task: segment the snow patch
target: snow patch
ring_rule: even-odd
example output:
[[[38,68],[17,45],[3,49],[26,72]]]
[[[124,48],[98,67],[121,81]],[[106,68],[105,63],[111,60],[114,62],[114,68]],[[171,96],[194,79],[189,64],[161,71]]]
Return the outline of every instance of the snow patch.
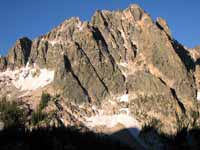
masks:
[[[119,65],[123,67],[128,68],[128,63],[126,62],[120,62]]]
[[[119,101],[122,102],[129,102],[129,95],[128,94],[124,94],[124,95],[118,97]]]
[[[197,95],[197,100],[200,101],[200,90],[198,90]]]
[[[117,64],[119,65],[117,66],[119,66],[122,73],[125,77],[126,79],[128,75],[126,70],[129,69],[129,64],[126,62],[121,62]]]
[[[141,128],[141,127],[138,121],[133,117],[129,115],[123,114],[117,114],[115,115],[98,115],[90,117],[86,119],[86,126],[91,127],[102,126],[106,126],[108,128],[112,128],[116,126],[116,125],[120,123],[120,124],[124,125],[126,129],[129,129],[129,132],[134,136],[138,136],[139,132]]]
[[[61,42],[61,40],[55,40],[57,39],[53,40],[49,40],[48,43],[49,43],[53,46],[58,43],[59,45]]]
[[[77,29],[78,27],[79,31],[83,31],[84,24],[80,22],[77,24]]]
[[[58,39],[56,39],[56,38],[52,40],[48,40],[43,38],[41,38],[41,41],[46,41],[53,46],[56,44],[61,44],[62,40]]]
[[[97,107],[93,105],[92,108],[95,112],[96,111],[99,109]]]
[[[30,90],[34,90],[40,87],[43,87],[47,85],[53,81],[54,77],[54,71],[49,71],[46,69],[40,69],[40,73],[39,76],[33,77],[35,76],[31,75],[31,71],[30,70],[26,72],[22,72],[19,76],[18,80],[17,80],[13,82],[16,87],[17,88],[22,90],[23,91]]]
[[[124,47],[128,50],[129,48],[127,39],[124,31],[122,30],[120,30],[122,38],[123,38],[124,43]]]
[[[31,91],[36,89],[39,88],[43,87],[49,84],[53,81],[54,77],[54,71],[52,71],[45,69],[36,68],[36,65],[35,65],[32,67],[29,66],[29,63],[27,63],[26,67],[20,68],[22,69],[12,70],[7,70],[4,72],[0,73],[0,77],[5,77],[5,76],[9,77],[11,81],[14,86],[22,91]]]

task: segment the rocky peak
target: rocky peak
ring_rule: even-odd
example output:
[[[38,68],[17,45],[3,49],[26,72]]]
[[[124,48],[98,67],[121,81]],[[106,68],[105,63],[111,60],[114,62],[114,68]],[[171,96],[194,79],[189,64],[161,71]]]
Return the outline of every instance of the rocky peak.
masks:
[[[113,104],[122,102],[122,108],[130,111],[131,115],[135,116],[144,122],[153,118],[160,119],[163,125],[161,129],[167,132],[175,132],[175,125],[177,125],[177,115],[182,116],[184,115],[187,120],[191,119],[190,111],[196,111],[196,85],[194,80],[195,76],[188,68],[186,51],[182,45],[174,41],[169,28],[165,20],[158,18],[156,24],[146,12],[137,5],[132,5],[128,8],[120,11],[96,11],[90,22],[81,22],[79,18],[73,18],[66,20],[46,34],[35,39],[32,42],[26,38],[20,39],[5,58],[0,58],[0,68],[4,69],[6,65],[16,67],[24,66],[28,60],[40,68],[47,68],[56,72],[54,77],[51,83],[47,82],[47,87],[50,87],[64,97],[65,102],[72,102],[77,105],[90,104],[96,106],[101,106],[104,102],[109,101],[109,106]],[[44,74],[48,72],[44,69]]]
[[[142,19],[144,12],[145,11],[138,6],[139,5],[134,4],[132,5],[131,5],[125,10],[124,11],[125,16],[126,15],[130,15],[129,12],[130,12],[134,20],[134,21],[138,21]]]

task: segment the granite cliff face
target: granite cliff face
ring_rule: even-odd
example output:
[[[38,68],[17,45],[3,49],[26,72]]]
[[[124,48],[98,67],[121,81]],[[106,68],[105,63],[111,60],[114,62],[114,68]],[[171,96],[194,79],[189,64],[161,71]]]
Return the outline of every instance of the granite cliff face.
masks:
[[[63,106],[66,104],[65,112],[72,104],[77,110],[70,113],[71,116],[75,116],[75,112],[91,116],[99,115],[101,110],[101,115],[108,115],[122,114],[133,117],[139,122],[140,126],[148,122],[153,119],[160,120],[159,129],[166,133],[173,133],[177,130],[181,117],[188,125],[193,119],[193,112],[199,112],[198,107],[197,92],[200,87],[199,82],[199,64],[200,52],[198,48],[191,50],[183,46],[174,39],[168,26],[165,20],[159,17],[156,22],[143,10],[137,5],[132,5],[126,9],[118,11],[96,11],[90,22],[82,22],[77,18],[72,18],[59,25],[46,34],[31,41],[27,38],[23,38],[18,41],[5,57],[0,57],[0,63],[1,77],[0,82],[1,88],[11,87],[16,89],[8,92],[1,90],[1,96],[5,96],[9,94],[11,100],[19,98],[30,104],[34,109],[36,104],[34,104],[43,90],[49,92],[53,95],[59,94],[62,98]],[[19,79],[16,75],[10,76],[5,72],[19,70],[27,67],[32,68],[39,77],[43,69],[54,72],[52,82],[46,82],[37,88],[33,89],[27,88],[23,88],[24,85],[16,86]],[[29,69],[29,73],[24,76],[22,81],[32,84],[25,79],[30,76],[31,72]],[[79,119],[84,124],[84,120]],[[6,76],[10,79],[5,80]],[[48,76],[45,73],[44,77]]]

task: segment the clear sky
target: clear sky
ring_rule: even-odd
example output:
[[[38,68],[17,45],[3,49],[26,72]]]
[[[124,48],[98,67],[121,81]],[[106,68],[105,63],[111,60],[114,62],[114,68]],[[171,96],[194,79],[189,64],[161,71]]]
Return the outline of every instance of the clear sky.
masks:
[[[44,34],[59,24],[64,20],[74,16],[78,16],[81,20],[85,20],[89,21],[93,13],[98,9],[107,9],[112,10],[119,9],[123,9],[127,7],[133,3],[137,3],[151,15],[154,19],[159,16],[160,16],[167,20],[173,34],[174,38],[188,47],[193,47],[200,44],[200,0],[0,0],[0,54],[3,55],[7,54],[8,49],[12,47],[16,40],[21,37],[26,36],[33,39],[40,35]]]

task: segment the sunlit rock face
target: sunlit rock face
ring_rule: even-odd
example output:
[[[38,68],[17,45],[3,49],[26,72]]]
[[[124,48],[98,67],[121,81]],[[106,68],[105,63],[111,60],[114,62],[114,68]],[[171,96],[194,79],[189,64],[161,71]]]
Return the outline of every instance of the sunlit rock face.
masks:
[[[197,112],[197,99],[199,100],[199,94],[196,88],[200,89],[198,81],[198,65],[197,57],[199,56],[197,50],[192,52],[173,39],[171,32],[165,20],[159,17],[156,22],[152,20],[149,14],[137,5],[132,5],[125,10],[111,11],[96,11],[90,22],[82,22],[77,18],[72,18],[63,22],[46,34],[39,37],[31,41],[27,38],[20,39],[5,57],[0,57],[0,77],[7,75],[8,79],[0,78],[0,85],[4,85],[5,82],[10,82],[7,89],[15,89],[9,91],[13,98],[15,99],[17,91],[22,91],[20,98],[23,98],[24,91],[30,91],[30,97],[44,89],[48,89],[54,94],[58,94],[62,96],[64,102],[76,107],[77,117],[73,113],[69,113],[77,122],[81,122],[86,125],[94,125],[98,126],[97,122],[89,124],[86,120],[92,121],[100,119],[106,124],[107,122],[116,125],[110,117],[113,116],[120,123],[126,125],[122,120],[127,120],[128,125],[135,125],[128,122],[136,122],[136,127],[140,128],[142,124],[146,123],[153,119],[160,120],[160,130],[166,133],[172,133],[176,132],[178,124],[177,115],[179,118],[184,117],[187,122],[192,119],[192,112]],[[73,123],[71,117],[67,117],[63,121],[65,125]],[[7,95],[6,90],[0,89],[2,95]],[[36,72],[37,76],[31,76],[32,72]],[[85,114],[79,117],[80,112]],[[65,106],[64,110],[68,108],[70,106]],[[87,108],[82,110],[81,106]],[[17,78],[13,73],[17,73]],[[15,95],[11,93],[15,91]]]

